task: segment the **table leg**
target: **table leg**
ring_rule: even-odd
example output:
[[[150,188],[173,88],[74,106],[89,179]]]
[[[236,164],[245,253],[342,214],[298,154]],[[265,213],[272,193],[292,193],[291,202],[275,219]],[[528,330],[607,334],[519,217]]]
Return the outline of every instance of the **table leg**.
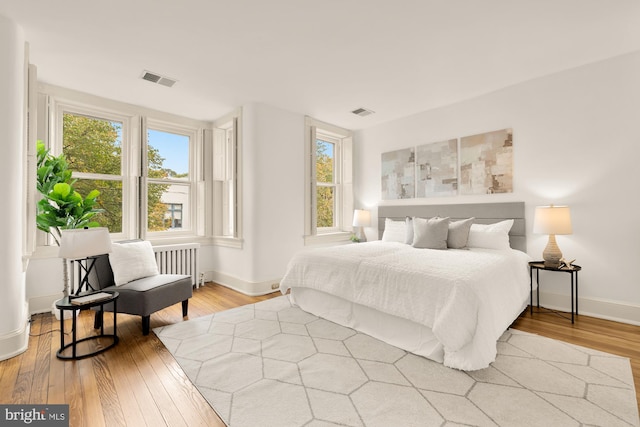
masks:
[[[537,269],[536,272],[537,293],[537,304],[538,310],[540,307],[540,302],[539,304],[540,298],[540,294],[539,275],[539,269]]]
[[[578,315],[579,314],[578,305],[579,301],[578,288],[578,271],[576,271],[575,274],[575,278],[576,300],[576,313],[574,314]]]
[[[72,312],[72,355],[73,359],[76,359],[76,354],[77,340],[76,333],[76,310],[71,310]]]
[[[574,321],[574,277],[572,272],[571,274],[571,322],[573,325]]]
[[[60,340],[61,344],[60,346],[61,352],[64,347],[65,343],[64,338],[64,315],[65,311],[61,309],[58,309],[58,313],[60,317]]]
[[[533,269],[530,265],[530,313],[532,316],[533,312]]]
[[[113,301],[113,313],[114,323],[113,328],[114,342],[116,342],[118,341],[117,332],[117,324],[116,320],[117,312],[117,299]]]

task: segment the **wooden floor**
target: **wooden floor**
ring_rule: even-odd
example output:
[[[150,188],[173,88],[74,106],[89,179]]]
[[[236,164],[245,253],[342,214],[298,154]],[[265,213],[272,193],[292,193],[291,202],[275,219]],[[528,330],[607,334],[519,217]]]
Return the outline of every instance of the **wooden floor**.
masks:
[[[55,356],[60,345],[59,324],[50,314],[33,315],[29,348],[25,353],[0,363],[0,404],[48,404],[65,403],[70,405],[70,426],[154,426],[225,426],[189,380],[170,354],[153,333],[142,337],[139,317],[118,314],[118,333],[121,342],[115,347],[93,357],[76,361],[61,361]],[[536,313],[531,317],[527,311],[513,324],[516,329],[522,330],[624,356],[630,358],[636,384],[640,384],[640,327],[579,316],[575,324],[554,314]],[[189,306],[189,319],[281,295],[277,293],[260,297],[248,297],[221,286],[209,283],[195,291]],[[151,328],[182,321],[181,305],[177,304],[151,316]],[[78,333],[94,335],[92,312],[81,312]],[[108,312],[105,316],[105,325],[110,327],[112,320]],[[65,331],[71,328],[68,320]]]

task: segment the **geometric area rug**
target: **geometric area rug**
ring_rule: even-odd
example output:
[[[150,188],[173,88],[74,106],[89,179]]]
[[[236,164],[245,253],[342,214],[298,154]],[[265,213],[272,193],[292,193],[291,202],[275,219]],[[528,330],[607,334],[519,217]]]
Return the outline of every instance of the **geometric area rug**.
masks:
[[[639,426],[635,391],[629,360],[621,357],[510,329],[499,339],[497,360],[486,369],[467,372],[455,370],[392,346],[366,335],[307,313],[290,303],[287,295],[155,329],[157,335],[215,411],[230,427],[259,426],[457,426],[461,425],[484,426]]]

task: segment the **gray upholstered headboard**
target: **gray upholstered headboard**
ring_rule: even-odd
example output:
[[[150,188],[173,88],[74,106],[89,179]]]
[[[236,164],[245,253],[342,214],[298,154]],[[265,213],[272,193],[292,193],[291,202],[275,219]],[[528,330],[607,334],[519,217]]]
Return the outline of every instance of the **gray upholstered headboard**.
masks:
[[[514,224],[509,234],[511,247],[526,252],[526,242],[525,209],[524,202],[508,202],[504,203],[449,204],[433,205],[412,205],[378,206],[378,231],[381,239],[384,229],[385,219],[390,218],[396,220],[401,220],[407,217],[417,217],[428,218],[437,216],[442,217],[449,217],[454,220],[476,217],[475,223],[488,224],[497,222],[507,219],[514,219]]]

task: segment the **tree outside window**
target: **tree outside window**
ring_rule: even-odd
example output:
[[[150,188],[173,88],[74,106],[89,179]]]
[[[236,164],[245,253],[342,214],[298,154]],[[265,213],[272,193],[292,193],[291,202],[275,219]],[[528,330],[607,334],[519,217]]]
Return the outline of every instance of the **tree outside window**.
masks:
[[[63,151],[71,169],[78,180],[75,186],[82,194],[95,188],[101,191],[97,206],[104,211],[94,217],[96,221],[109,229],[111,233],[121,233],[123,228],[123,206],[122,123],[78,114],[63,113]],[[166,229],[163,224],[166,207],[162,201],[162,196],[169,185],[156,185],[148,189],[148,212],[149,224],[160,230]],[[147,154],[150,176],[163,177],[170,173],[163,168],[164,159],[160,154],[159,150],[150,145]]]

